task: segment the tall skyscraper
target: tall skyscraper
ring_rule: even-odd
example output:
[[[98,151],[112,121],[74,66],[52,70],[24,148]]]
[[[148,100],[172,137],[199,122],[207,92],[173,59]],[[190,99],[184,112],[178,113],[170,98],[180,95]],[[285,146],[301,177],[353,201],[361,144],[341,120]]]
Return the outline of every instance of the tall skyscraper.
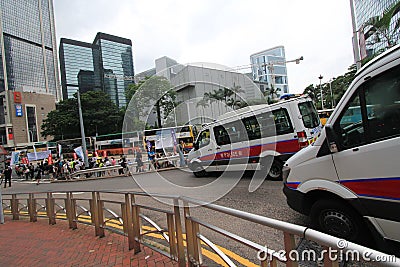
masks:
[[[351,0],[350,2],[353,6],[354,13],[352,14],[354,21],[353,30],[357,33],[357,42],[353,43],[358,46],[355,50],[356,52],[358,49],[359,57],[362,59],[368,56],[371,56],[378,52],[383,50],[387,48],[388,44],[384,37],[379,40],[374,40],[373,36],[371,35],[370,26],[365,26],[365,23],[371,18],[377,16],[381,16],[384,12],[386,10],[399,1],[397,0]],[[400,11],[392,18],[391,22],[390,31],[392,31],[397,21],[400,17]],[[396,35],[391,36],[393,40],[397,40],[398,42],[400,32],[399,34],[398,30]],[[355,59],[357,60],[357,55],[355,55]]]
[[[250,58],[253,80],[255,81],[267,83],[270,91],[272,88],[275,92],[273,96],[278,98],[283,94],[288,93],[288,84],[286,63],[285,51],[283,46],[278,46],[251,55]]]
[[[78,89],[82,92],[90,90],[102,90],[109,95],[112,101],[120,107],[127,105],[125,92],[129,85],[134,82],[134,75],[132,53],[132,42],[128,39],[98,32],[92,44],[68,39],[62,38],[60,44],[60,55],[61,79],[64,98],[71,98]]]
[[[24,132],[20,139],[19,143],[36,141],[40,140],[39,130],[42,118],[37,117],[36,111],[38,103],[29,103],[33,98],[28,97],[30,92],[54,97],[51,99],[61,99],[59,84],[58,61],[53,6],[52,0],[0,0],[0,7],[0,122],[0,143],[11,146],[16,144],[15,137]],[[19,119],[27,120],[27,123],[19,123]],[[17,123],[21,127],[17,129],[14,127]],[[20,100],[21,96],[27,97]],[[47,111],[40,114],[46,115]],[[13,118],[16,114],[17,118]]]

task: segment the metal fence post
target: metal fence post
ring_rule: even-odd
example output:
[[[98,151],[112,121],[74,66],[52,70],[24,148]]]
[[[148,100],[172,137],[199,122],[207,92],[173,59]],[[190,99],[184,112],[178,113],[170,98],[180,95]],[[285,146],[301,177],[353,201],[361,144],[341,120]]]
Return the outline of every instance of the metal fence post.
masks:
[[[76,215],[76,211],[75,202],[73,199],[73,197],[72,192],[67,192],[66,194],[66,198],[65,203],[67,216],[69,224],[69,228],[72,229],[77,229]]]
[[[34,194],[30,193],[29,195],[28,204],[28,211],[30,219],[30,222],[36,222],[37,220],[36,202],[36,199],[34,198]]]
[[[92,192],[92,199],[89,200],[90,209],[91,217],[92,226],[93,224],[95,228],[95,236],[98,236],[99,228],[98,218],[97,211],[97,207],[96,192]]]
[[[195,237],[193,237],[192,221],[190,219],[190,210],[189,203],[185,201],[183,202],[184,208],[185,228],[186,232],[187,252],[187,256],[189,264],[189,266],[196,266],[195,260],[194,257],[194,243]]]
[[[167,218],[167,223],[169,240],[170,254],[173,259],[176,260],[178,259],[176,243],[175,229],[174,224],[174,218],[173,214],[168,213],[166,214]]]
[[[179,266],[186,266],[186,259],[184,249],[183,238],[183,234],[181,220],[179,204],[179,201],[176,197],[174,200],[174,213],[175,221],[176,235],[178,254],[178,262]]]
[[[12,195],[11,204],[11,211],[13,216],[13,220],[19,220],[19,212],[18,208],[19,204],[19,201],[16,195],[14,194]]]
[[[46,209],[47,215],[49,219],[49,224],[52,225],[56,224],[55,211],[54,207],[55,205],[55,201],[53,197],[52,193],[47,193],[46,204]]]
[[[284,245],[287,256],[290,252],[291,251],[296,249],[295,240],[294,235],[286,232],[284,232]],[[298,265],[298,263],[294,261],[291,261],[290,258],[287,258],[286,266],[291,267],[297,267]]]
[[[100,192],[96,192],[96,196],[97,200],[96,199],[97,205],[98,225],[99,225],[98,231],[98,235],[99,237],[103,237],[105,236],[105,232],[104,227],[105,227],[104,223],[104,212],[103,214],[104,203],[100,198]]]
[[[340,257],[338,256],[337,256],[335,261],[332,261],[332,259],[330,253],[324,253],[324,257],[323,261],[324,265],[322,266],[331,267],[339,267],[339,263],[338,261]],[[325,251],[329,251],[329,247],[323,246],[325,247],[323,247]]]
[[[135,254],[140,252],[141,251],[140,244],[141,232],[140,215],[139,217],[140,212],[140,208],[136,205],[135,201],[135,197],[134,194],[131,194],[131,207],[132,215],[131,215],[133,227],[133,235],[134,241],[133,246],[134,252]]]
[[[135,254],[137,250],[139,248],[140,251],[140,244],[135,244],[138,243],[135,239],[134,232],[134,227],[132,219],[132,206],[130,196],[130,194],[125,194],[125,203],[123,206],[122,213],[124,216],[124,227],[126,234],[127,232],[128,240],[128,244],[129,250],[135,249],[134,250]]]

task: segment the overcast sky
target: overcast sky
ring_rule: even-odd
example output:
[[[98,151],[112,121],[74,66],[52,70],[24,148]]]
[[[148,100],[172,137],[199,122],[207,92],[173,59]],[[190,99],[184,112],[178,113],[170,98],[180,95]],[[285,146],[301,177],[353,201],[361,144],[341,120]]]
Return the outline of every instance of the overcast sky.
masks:
[[[164,56],[172,58],[183,64],[197,62],[208,62],[221,64],[229,67],[250,64],[250,55],[254,53],[280,45],[285,47],[287,61],[303,56],[304,60],[299,64],[291,63],[287,64],[288,72],[289,90],[293,93],[302,92],[309,84],[319,84],[318,76],[322,74],[325,82],[334,77],[344,74],[353,62],[353,56],[351,39],[352,35],[350,5],[348,0],[274,0],[254,0],[246,1],[240,0],[222,1],[218,0],[186,1],[174,0],[155,1],[137,0],[54,0],[57,39],[68,38],[91,43],[98,31],[131,39],[133,43],[133,55],[135,74],[154,67],[154,59]]]

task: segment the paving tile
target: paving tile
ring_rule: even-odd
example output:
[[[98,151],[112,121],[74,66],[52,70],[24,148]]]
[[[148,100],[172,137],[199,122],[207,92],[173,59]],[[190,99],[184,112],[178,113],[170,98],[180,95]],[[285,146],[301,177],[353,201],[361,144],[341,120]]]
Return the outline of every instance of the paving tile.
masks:
[[[33,266],[37,267],[46,266],[135,266],[178,266],[178,264],[167,257],[146,247],[142,247],[142,252],[135,255],[133,251],[129,251],[126,237],[106,231],[106,236],[102,238],[95,237],[93,227],[88,225],[78,224],[78,229],[72,230],[68,228],[68,222],[59,220],[55,225],[49,225],[48,220],[40,219],[33,224],[23,217],[18,221],[13,221],[7,216],[4,224],[0,224],[0,247],[5,249],[0,249],[0,260],[1,266]]]

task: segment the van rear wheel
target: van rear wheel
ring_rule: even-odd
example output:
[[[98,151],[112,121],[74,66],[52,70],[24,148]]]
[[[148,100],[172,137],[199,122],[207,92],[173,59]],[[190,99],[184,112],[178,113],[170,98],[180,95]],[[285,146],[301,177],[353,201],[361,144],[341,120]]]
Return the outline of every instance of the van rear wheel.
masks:
[[[311,223],[314,228],[325,233],[360,244],[367,244],[369,233],[361,216],[354,210],[350,207],[346,206],[349,204],[339,200],[327,199],[320,199],[312,206],[310,214]]]

